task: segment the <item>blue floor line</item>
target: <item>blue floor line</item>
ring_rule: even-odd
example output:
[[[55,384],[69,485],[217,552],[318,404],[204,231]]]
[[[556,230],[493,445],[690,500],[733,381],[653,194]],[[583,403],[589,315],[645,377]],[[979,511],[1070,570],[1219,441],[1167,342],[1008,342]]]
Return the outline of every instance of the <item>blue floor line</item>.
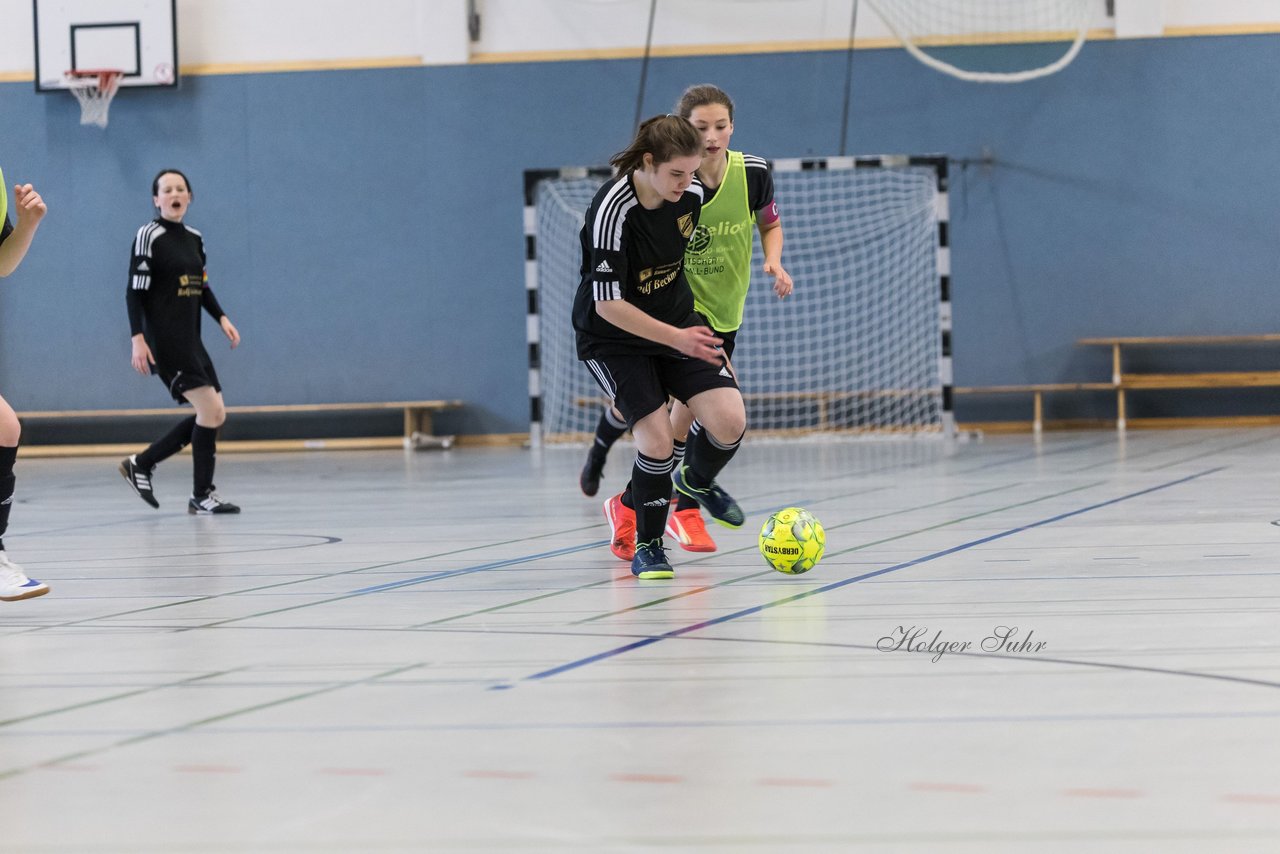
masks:
[[[491,686],[491,690],[506,690],[518,683],[542,680],[669,639],[678,637],[710,627],[841,588],[865,580],[912,567],[1036,528],[1188,482],[1221,471],[1224,466],[1211,469],[1024,525],[968,542],[905,562],[835,582],[824,586],[738,611],[628,644],[533,674],[510,683]]]

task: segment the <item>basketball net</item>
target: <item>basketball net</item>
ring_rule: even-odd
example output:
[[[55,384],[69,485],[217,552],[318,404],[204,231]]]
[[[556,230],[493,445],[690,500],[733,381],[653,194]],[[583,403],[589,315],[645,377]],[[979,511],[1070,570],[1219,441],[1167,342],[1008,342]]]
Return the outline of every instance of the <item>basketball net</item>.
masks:
[[[122,72],[117,70],[105,70],[83,71],[66,71],[67,86],[81,105],[81,125],[94,125],[104,128],[108,125],[108,114],[110,104],[118,90]]]

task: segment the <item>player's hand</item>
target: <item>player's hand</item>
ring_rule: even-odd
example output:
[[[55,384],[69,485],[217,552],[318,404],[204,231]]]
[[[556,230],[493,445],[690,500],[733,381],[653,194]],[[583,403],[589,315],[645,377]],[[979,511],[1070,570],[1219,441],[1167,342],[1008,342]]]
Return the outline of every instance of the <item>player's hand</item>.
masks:
[[[220,325],[224,333],[230,342],[231,349],[235,349],[240,342],[241,338],[236,328],[231,322],[228,317],[224,315],[220,321]]]
[[[41,197],[34,189],[32,185],[28,183],[14,186],[15,207],[19,223],[26,222],[32,225],[38,224],[47,211],[47,206]]]
[[[131,364],[138,373],[144,376],[150,376],[150,366],[156,363],[147,342],[140,336],[132,339],[132,349]]]
[[[766,274],[774,277],[774,283],[773,287],[775,292],[780,299],[789,296],[793,291],[793,283],[790,276],[780,264],[765,263],[764,270]]]
[[[717,365],[722,365],[724,361],[723,351],[719,348],[723,341],[716,336],[712,330],[705,326],[699,325],[680,329],[676,339],[675,348],[682,354]]]

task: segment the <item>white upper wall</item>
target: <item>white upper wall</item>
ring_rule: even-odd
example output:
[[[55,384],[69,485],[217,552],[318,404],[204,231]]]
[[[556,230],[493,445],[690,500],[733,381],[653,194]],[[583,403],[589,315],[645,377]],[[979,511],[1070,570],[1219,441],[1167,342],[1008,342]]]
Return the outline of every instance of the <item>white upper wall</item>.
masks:
[[[264,67],[423,63],[446,64],[544,54],[618,54],[640,50],[645,41],[651,0],[474,0],[481,15],[481,39],[472,45],[466,28],[469,0],[177,0],[180,65],[189,73],[243,70]],[[658,0],[653,42],[656,53],[701,47],[709,51],[785,45],[835,46],[846,42],[853,0]],[[1089,0],[1092,29],[1110,32],[1120,23],[1120,37],[1257,27],[1280,31],[1280,0],[1116,0],[1118,19],[1107,18],[1105,0]],[[33,69],[32,0],[0,0],[0,75],[4,79],[30,79]],[[872,1],[859,4],[858,39],[871,45],[881,42],[891,34],[873,10]],[[106,15],[113,0],[99,0]],[[904,5],[921,0],[879,0]]]

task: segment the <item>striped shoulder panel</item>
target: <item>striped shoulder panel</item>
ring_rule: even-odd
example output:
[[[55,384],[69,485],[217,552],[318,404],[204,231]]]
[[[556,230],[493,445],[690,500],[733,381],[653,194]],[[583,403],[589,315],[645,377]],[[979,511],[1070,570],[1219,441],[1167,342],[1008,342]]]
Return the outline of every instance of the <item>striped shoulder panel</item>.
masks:
[[[705,201],[705,187],[702,181],[695,174],[687,191],[695,194],[699,197],[700,201]]]
[[[768,170],[769,166],[768,161],[761,157],[745,154],[743,156],[744,164],[746,168],[756,168]]]
[[[165,233],[165,228],[159,223],[153,221],[142,226],[137,232],[132,252],[139,257],[150,257],[152,245],[157,238]]]
[[[628,213],[638,202],[629,180],[624,176],[609,188],[596,211],[592,229],[594,248],[619,251],[622,243],[621,239],[623,224]]]
[[[202,232],[194,228],[189,226],[185,226],[186,230],[198,237],[203,238]]]

